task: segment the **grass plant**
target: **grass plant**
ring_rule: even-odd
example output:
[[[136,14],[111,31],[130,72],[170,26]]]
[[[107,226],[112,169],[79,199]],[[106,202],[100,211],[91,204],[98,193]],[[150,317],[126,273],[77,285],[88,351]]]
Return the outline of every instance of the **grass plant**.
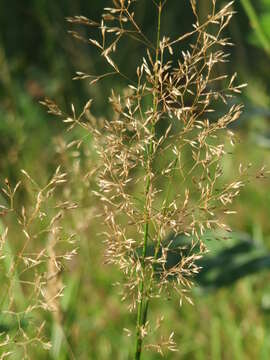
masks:
[[[230,150],[227,139],[234,145],[234,134],[229,127],[241,116],[242,106],[233,102],[233,95],[241,92],[242,85],[235,85],[236,74],[230,76],[218,73],[218,65],[228,61],[227,47],[233,45],[223,34],[233,14],[232,1],[219,10],[215,0],[211,1],[212,9],[206,20],[200,21],[197,10],[197,1],[191,0],[190,4],[195,20],[192,30],[173,39],[169,38],[162,27],[162,21],[168,1],[153,1],[153,8],[156,12],[157,24],[155,36],[147,36],[136,19],[136,0],[112,0],[112,7],[105,8],[100,23],[81,16],[68,18],[69,23],[96,27],[101,35],[97,37],[85,41],[96,47],[111,70],[99,76],[78,72],[75,79],[89,79],[91,86],[104,78],[117,75],[126,81],[127,87],[122,91],[111,90],[109,101],[112,110],[108,119],[95,120],[92,111],[92,98],[87,102],[82,112],[77,116],[73,106],[71,116],[63,114],[55,104],[49,101],[44,102],[51,113],[63,117],[70,129],[78,125],[92,134],[100,160],[97,176],[99,190],[94,192],[104,205],[104,219],[108,230],[104,231],[106,253],[104,262],[117,265],[123,273],[124,282],[119,282],[123,294],[122,299],[130,299],[130,311],[136,311],[136,330],[126,329],[127,334],[133,337],[135,342],[134,359],[140,360],[143,346],[163,354],[165,349],[177,351],[172,332],[168,338],[161,337],[158,343],[147,342],[147,336],[158,330],[161,320],[154,326],[148,320],[148,312],[154,298],[168,296],[173,289],[178,295],[181,304],[183,299],[193,303],[188,293],[192,285],[192,276],[200,270],[196,262],[208,251],[202,238],[206,231],[224,230],[230,233],[230,228],[223,222],[226,215],[236,213],[230,206],[248,178],[248,167],[239,166],[239,176],[223,185],[219,179],[223,177],[222,161]],[[124,74],[116,61],[117,48],[123,45],[124,41],[137,41],[144,49],[145,55],[137,65],[133,77]],[[172,266],[168,263],[168,255],[172,252],[178,254],[180,260]],[[176,241],[178,234],[184,234],[189,240],[189,247]],[[76,38],[84,41],[76,30],[70,33]],[[221,103],[226,104],[221,115],[219,110]]]
[[[25,170],[21,170],[26,181],[21,181],[13,188],[7,179],[2,190],[5,200],[5,205],[1,205],[1,214],[3,218],[1,222],[0,245],[1,255],[0,260],[3,271],[2,278],[1,307],[1,328],[6,330],[0,332],[1,342],[1,360],[7,357],[29,359],[33,353],[33,348],[37,345],[46,350],[50,349],[51,345],[45,330],[45,321],[46,313],[52,314],[55,322],[61,328],[61,312],[59,300],[64,288],[61,278],[61,273],[65,261],[70,260],[77,253],[74,247],[74,235],[68,233],[68,229],[61,226],[64,213],[76,207],[75,205],[69,202],[61,203],[53,196],[66,181],[66,175],[59,167],[45,186],[38,185]],[[17,198],[23,186],[28,189],[31,202],[26,206],[18,207]],[[8,239],[11,232],[11,239],[19,238],[18,242],[12,242]],[[72,249],[65,246],[72,243]]]

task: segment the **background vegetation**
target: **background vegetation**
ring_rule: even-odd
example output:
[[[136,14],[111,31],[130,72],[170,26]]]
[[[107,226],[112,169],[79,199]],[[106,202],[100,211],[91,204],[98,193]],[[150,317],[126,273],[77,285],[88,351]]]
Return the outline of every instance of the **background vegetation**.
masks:
[[[94,152],[90,138],[85,138],[81,150],[67,149],[66,144],[73,139],[84,135],[77,133],[66,133],[63,125],[57,118],[49,116],[39,103],[45,96],[52,98],[65,110],[70,112],[70,102],[80,107],[90,98],[95,98],[94,113],[100,116],[109,112],[106,90],[98,84],[90,88],[87,81],[72,81],[75,72],[103,73],[103,65],[94,50],[68,34],[68,30],[83,32],[87,30],[71,27],[65,20],[66,16],[84,15],[94,20],[99,18],[108,1],[62,0],[55,2],[31,0],[24,2],[13,0],[1,0],[0,5],[0,21],[2,30],[0,34],[0,179],[3,187],[7,177],[13,186],[23,177],[19,169],[26,169],[40,186],[44,186],[59,164],[68,174],[69,181],[55,196],[80,203],[79,208],[67,215],[62,225],[69,231],[77,234],[78,255],[66,265],[60,279],[67,286],[58,308],[61,321],[54,316],[43,315],[47,319],[46,332],[53,345],[48,354],[38,346],[33,347],[30,358],[50,359],[128,359],[131,342],[122,329],[132,327],[125,303],[121,304],[119,295],[113,284],[120,279],[117,269],[101,264],[103,260],[102,229],[97,215],[100,205],[92,194],[95,185],[91,179]],[[180,352],[167,354],[166,359],[268,359],[270,351],[270,289],[269,280],[270,254],[270,202],[269,179],[258,182],[253,181],[246,187],[237,203],[238,214],[231,218],[232,238],[223,242],[209,239],[209,245],[212,250],[205,264],[205,270],[197,280],[197,285],[192,294],[194,305],[185,304],[179,309],[177,297],[156,302],[155,306],[159,313],[164,314],[164,336],[174,330]],[[224,162],[225,176],[230,177],[238,163],[253,163],[256,169],[270,164],[270,73],[269,69],[270,53],[270,0],[238,0],[233,5],[237,13],[229,24],[228,34],[236,45],[231,50],[231,62],[224,64],[225,72],[232,74],[237,70],[240,81],[250,83],[239,99],[245,106],[245,111],[235,130],[237,137],[237,145],[233,154]],[[189,29],[193,19],[188,2],[168,1],[166,15],[163,20],[162,28],[163,34],[183,33]],[[0,218],[2,231],[8,225],[10,230],[8,236],[10,248],[5,250],[8,256],[18,253],[22,242],[16,218],[8,215]],[[150,37],[156,22],[150,1],[138,1],[138,17]],[[127,74],[141,57],[140,49],[131,42],[129,47],[123,48],[119,59]],[[16,198],[18,209],[23,204],[31,206],[34,196],[30,184],[26,183]],[[17,325],[1,313],[0,320],[0,331],[12,335]],[[106,81],[106,88],[122,88],[121,79],[111,78]],[[208,13],[208,1],[200,1],[200,15],[203,19]],[[0,266],[0,280],[5,282],[8,264]],[[149,353],[145,354],[145,359],[159,359],[160,355]],[[24,295],[16,289],[17,302],[23,301]],[[6,198],[2,193],[0,202],[5,204]],[[47,240],[41,237],[38,241],[44,244]],[[150,316],[156,316],[153,308]],[[3,294],[0,305],[4,306]],[[49,204],[47,210],[52,212]]]

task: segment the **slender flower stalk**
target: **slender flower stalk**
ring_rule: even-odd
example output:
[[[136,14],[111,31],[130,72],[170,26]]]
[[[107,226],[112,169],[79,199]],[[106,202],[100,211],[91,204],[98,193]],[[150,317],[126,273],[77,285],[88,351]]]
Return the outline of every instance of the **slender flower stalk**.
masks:
[[[148,300],[147,296],[144,291],[145,285],[145,276],[144,272],[145,264],[145,260],[148,242],[149,222],[149,216],[146,212],[146,219],[144,231],[144,238],[142,260],[141,259],[142,267],[142,271],[143,275],[140,282],[138,292],[137,324],[136,337],[135,360],[140,360],[141,356],[143,337],[142,339],[141,328],[145,326],[147,318],[148,306]],[[147,179],[145,194],[145,205],[149,195],[149,191],[151,183],[151,159],[153,152],[153,141],[151,141],[147,152],[148,156],[149,172]],[[155,63],[158,64],[159,51],[160,35],[161,17],[162,9],[162,5],[161,0],[158,7],[158,22],[157,31],[156,52]],[[153,96],[153,114],[157,113],[158,99],[158,95],[155,89]],[[158,77],[156,73],[155,80],[155,88],[156,90],[158,85]],[[151,131],[153,135],[155,131],[155,125],[153,120]]]

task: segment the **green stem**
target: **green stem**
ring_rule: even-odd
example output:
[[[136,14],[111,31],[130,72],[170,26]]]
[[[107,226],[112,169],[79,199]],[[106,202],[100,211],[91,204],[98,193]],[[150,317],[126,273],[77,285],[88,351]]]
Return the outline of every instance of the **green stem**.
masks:
[[[144,324],[146,323],[147,319],[148,308],[149,306],[150,300],[149,296],[147,296],[145,302],[143,317]],[[161,241],[161,236],[159,235],[158,237],[157,244],[155,248],[154,259],[154,263],[155,263],[158,257],[159,250]],[[166,206],[168,202],[170,191],[171,187],[169,182],[167,189],[165,199],[165,204],[163,214],[164,214],[166,210]],[[175,170],[176,165],[178,160],[176,157],[174,165],[174,170]],[[147,291],[150,291],[151,287],[151,280],[153,279],[150,279],[149,284],[149,290]],[[173,174],[174,172],[173,170]]]
[[[3,291],[3,296],[0,300],[0,305],[1,309],[5,309],[6,306],[8,306],[8,300],[7,298],[10,294],[10,288],[12,287],[13,294],[15,294],[14,299],[15,303],[17,307],[17,312],[23,312],[26,307],[26,301],[21,284],[19,280],[19,276],[15,265],[14,264],[15,262],[12,248],[11,247],[8,238],[6,238],[2,250],[2,254],[0,254],[4,256],[4,265],[6,272],[8,278],[10,283],[9,288]],[[0,220],[0,237],[4,232],[4,224]],[[13,273],[10,273],[11,268],[14,268]]]
[[[138,295],[139,301],[137,312],[136,335],[136,343],[134,360],[140,360],[141,356],[143,339],[141,332],[141,328],[146,324],[147,319],[148,305],[149,301],[145,297],[144,291],[145,285],[145,260],[148,241],[149,233],[149,221],[148,214],[146,214],[145,224],[144,231],[144,237],[143,250],[141,262],[142,270],[142,276],[139,287],[138,291]],[[158,26],[157,30],[156,53],[156,62],[157,64],[159,53],[160,31],[161,17],[162,5],[160,1],[158,9]],[[145,208],[147,207],[147,203],[150,189],[151,179],[150,168],[149,173],[147,180],[145,195]],[[157,110],[158,104],[157,93],[158,92],[154,91],[153,102],[153,114],[155,114]],[[148,160],[150,163],[153,152],[153,139],[149,145],[147,153],[148,155]],[[157,87],[158,77],[156,73],[155,80],[155,88]],[[153,121],[152,128],[152,134],[155,130],[155,126]]]
[[[268,55],[270,55],[270,43],[261,26],[260,22],[256,13],[250,1],[251,0],[241,0],[242,5],[247,15],[256,34],[261,44]]]

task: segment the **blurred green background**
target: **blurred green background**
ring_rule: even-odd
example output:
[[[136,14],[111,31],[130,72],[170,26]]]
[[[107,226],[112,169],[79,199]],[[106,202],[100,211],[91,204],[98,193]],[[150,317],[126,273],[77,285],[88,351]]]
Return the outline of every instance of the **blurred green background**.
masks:
[[[82,15],[98,21],[104,7],[109,5],[111,1],[61,0],[56,1],[36,0],[0,0],[0,180],[2,185],[7,177],[13,185],[21,178],[20,169],[26,169],[38,183],[44,184],[59,164],[70,174],[69,187],[65,189],[64,196],[79,202],[80,208],[67,221],[67,226],[79,235],[78,255],[67,267],[62,275],[66,288],[61,303],[61,329],[53,317],[47,317],[46,331],[54,346],[48,353],[34,346],[30,359],[127,359],[130,353],[131,341],[123,332],[123,328],[133,328],[134,315],[129,314],[125,303],[121,303],[117,288],[112,286],[120,277],[117,270],[103,264],[103,247],[99,219],[94,218],[100,207],[92,193],[95,184],[85,176],[92,168],[94,153],[90,137],[86,139],[80,151],[66,150],[66,142],[84,135],[79,132],[66,133],[64,126],[59,119],[49,116],[39,102],[45,97],[53,98],[65,111],[70,112],[70,103],[82,107],[89,97],[95,99],[94,112],[99,116],[108,114],[107,96],[111,87],[120,88],[124,85],[118,78],[112,78],[90,88],[88,81],[72,81],[76,71],[98,74],[104,72],[104,64],[95,50],[73,38],[67,30],[76,30],[88,38],[88,29],[69,25],[65,20],[66,16]],[[270,184],[268,179],[260,181],[252,180],[243,192],[236,205],[238,213],[229,220],[234,232],[231,239],[226,241],[208,241],[212,251],[204,265],[206,270],[198,279],[192,294],[194,306],[185,304],[179,309],[177,297],[156,301],[150,316],[154,319],[159,314],[164,314],[163,335],[168,335],[175,330],[175,339],[179,347],[179,353],[165,353],[165,359],[259,359],[266,360],[270,358],[270,284],[269,279],[270,257]],[[227,34],[235,45],[231,50],[230,63],[224,64],[223,72],[230,74],[238,72],[240,82],[248,82],[248,86],[236,100],[245,104],[245,111],[234,129],[239,141],[232,156],[224,161],[225,177],[229,178],[235,170],[234,164],[252,162],[257,170],[264,164],[270,166],[270,0],[237,0],[233,5],[236,12],[227,30]],[[168,1],[162,24],[162,34],[172,36],[190,30],[193,18],[188,1]],[[137,6],[137,17],[148,36],[153,37],[156,21],[152,1],[140,0]],[[138,45],[131,43],[121,48],[118,59],[126,74],[136,68],[143,51]],[[19,249],[15,220],[3,218],[1,223],[10,227],[9,243],[14,253]],[[199,1],[200,18],[207,16],[211,1]],[[22,191],[17,202],[31,203],[31,193]],[[12,328],[5,325],[4,318],[0,317],[0,330],[12,334]],[[159,359],[161,355],[145,352],[143,359]],[[5,269],[1,267],[1,276],[3,282]],[[227,2],[220,0],[218,6]],[[21,358],[19,353],[13,358]]]

